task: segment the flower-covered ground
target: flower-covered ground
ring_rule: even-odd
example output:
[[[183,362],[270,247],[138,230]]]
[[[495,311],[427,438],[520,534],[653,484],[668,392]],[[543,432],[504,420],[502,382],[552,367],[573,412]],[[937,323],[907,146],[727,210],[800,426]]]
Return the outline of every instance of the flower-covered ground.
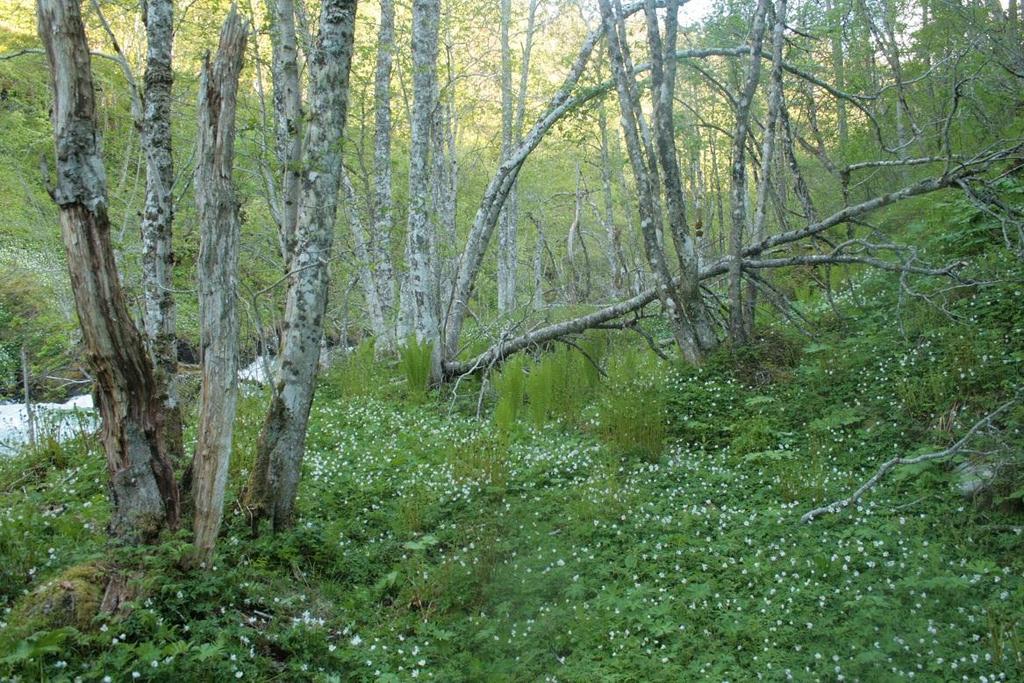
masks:
[[[811,339],[766,322],[762,338],[748,349],[722,352],[699,371],[662,361],[620,336],[585,339],[589,359],[567,348],[516,361],[487,381],[465,380],[455,394],[407,395],[399,368],[374,364],[371,351],[360,349],[323,379],[311,419],[298,526],[288,533],[251,537],[244,509],[234,500],[246,476],[266,397],[248,395],[241,406],[227,520],[215,565],[206,572],[183,573],[176,561],[188,551],[185,534],[153,550],[118,553],[121,566],[135,567],[139,598],[125,616],[55,620],[40,596],[74,594],[74,618],[97,597],[87,578],[113,555],[105,544],[105,471],[93,439],[51,442],[0,464],[0,679],[36,680],[597,681],[890,681],[1012,681],[1024,679],[1024,517],[1021,511],[1024,409],[1010,409],[954,459],[897,469],[854,509],[801,524],[802,513],[847,494],[890,457],[941,450],[1019,388],[1024,362],[1024,277],[1015,256],[985,250],[972,267],[990,283],[908,298],[895,293],[892,276],[872,274],[837,284],[834,306],[814,300],[801,312],[816,325]],[[954,465],[993,452],[1009,464],[984,501],[961,496]]]

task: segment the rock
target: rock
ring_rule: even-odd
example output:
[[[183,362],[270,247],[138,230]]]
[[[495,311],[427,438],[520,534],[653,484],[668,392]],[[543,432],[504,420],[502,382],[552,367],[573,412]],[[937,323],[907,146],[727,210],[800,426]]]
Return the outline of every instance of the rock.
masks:
[[[87,563],[74,566],[34,590],[15,608],[11,622],[17,624],[32,624],[33,628],[50,629],[72,626],[80,630],[87,630],[99,611],[107,579],[105,568],[96,563]]]
[[[975,500],[980,496],[984,496],[990,493],[991,486],[996,477],[996,468],[990,463],[982,461],[969,460],[956,466],[954,471],[957,487],[961,495],[968,500]]]

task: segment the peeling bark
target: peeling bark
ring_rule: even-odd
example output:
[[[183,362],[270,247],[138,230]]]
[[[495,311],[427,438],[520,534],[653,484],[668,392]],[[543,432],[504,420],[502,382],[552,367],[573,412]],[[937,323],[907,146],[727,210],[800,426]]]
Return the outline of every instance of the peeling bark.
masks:
[[[86,359],[96,379],[95,393],[102,422],[100,437],[106,454],[112,510],[110,532],[116,540],[127,543],[154,542],[164,528],[176,528],[180,519],[178,489],[165,441],[162,395],[144,339],[132,322],[120,282],[111,245],[106,178],[100,150],[89,49],[78,3],[59,0],[38,0],[37,11],[39,35],[46,52],[53,95],[52,118],[55,139],[57,182],[52,194],[59,210],[72,288],[86,351]]]
[[[207,563],[211,560],[222,518],[237,401],[239,324],[237,304],[240,221],[239,206],[232,180],[238,82],[248,35],[248,25],[233,6],[222,28],[217,55],[213,62],[206,55],[199,86],[197,159],[195,174],[196,199],[200,225],[200,243],[198,270],[202,376],[197,444],[192,469],[192,489],[194,508],[193,531],[198,560]]]

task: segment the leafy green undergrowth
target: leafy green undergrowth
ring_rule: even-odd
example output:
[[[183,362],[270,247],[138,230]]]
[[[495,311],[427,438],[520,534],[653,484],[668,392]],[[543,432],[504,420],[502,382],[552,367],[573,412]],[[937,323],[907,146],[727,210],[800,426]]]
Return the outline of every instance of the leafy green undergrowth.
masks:
[[[584,347],[608,377],[573,350],[515,362],[484,397],[499,413],[479,419],[461,411],[459,401],[399,398],[400,368],[382,369],[365,350],[327,377],[313,409],[297,527],[288,533],[251,539],[245,514],[231,496],[215,567],[188,574],[176,567],[189,550],[183,537],[119,562],[138,569],[138,598],[127,615],[56,629],[25,607],[80,569],[110,560],[102,527],[107,517],[102,459],[88,438],[0,462],[0,676],[34,680],[154,680],[479,681],[1020,680],[1024,675],[1024,542],[1018,478],[986,508],[960,498],[947,462],[896,470],[854,509],[801,525],[803,512],[845,495],[890,457],[944,447],[1019,387],[1024,358],[1021,265],[995,252],[975,265],[991,284],[902,299],[882,275],[857,276],[831,306],[807,310],[819,323],[814,340],[766,324],[764,337],[747,348],[723,351],[698,371],[659,360],[639,349]],[[234,494],[246,476],[262,399],[243,400],[232,480]],[[983,435],[972,448],[1022,453],[1024,412],[1019,407],[997,420],[998,435]],[[562,383],[543,388],[537,378],[545,373]]]

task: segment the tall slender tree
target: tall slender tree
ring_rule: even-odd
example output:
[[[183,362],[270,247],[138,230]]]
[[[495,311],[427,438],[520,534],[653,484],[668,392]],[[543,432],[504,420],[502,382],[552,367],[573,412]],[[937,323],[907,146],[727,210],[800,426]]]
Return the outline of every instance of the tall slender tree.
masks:
[[[320,357],[329,282],[329,265],[342,167],[341,142],[347,114],[350,69],[353,50],[356,0],[325,0],[322,4],[317,37],[308,61],[310,98],[305,150],[300,171],[300,201],[289,268],[281,349],[275,369],[271,401],[257,445],[256,463],[247,488],[246,500],[255,529],[262,518],[268,518],[275,532],[294,524],[294,511],[301,471],[309,413],[315,389],[315,377]]]
[[[434,250],[435,226],[429,215],[429,172],[431,117],[437,95],[436,82],[440,4],[440,0],[414,0],[412,19],[413,100],[410,140],[408,225],[406,253],[413,333],[419,343],[431,345],[431,365],[430,378],[432,382],[440,382],[442,349],[438,316],[438,301],[431,255]]]

